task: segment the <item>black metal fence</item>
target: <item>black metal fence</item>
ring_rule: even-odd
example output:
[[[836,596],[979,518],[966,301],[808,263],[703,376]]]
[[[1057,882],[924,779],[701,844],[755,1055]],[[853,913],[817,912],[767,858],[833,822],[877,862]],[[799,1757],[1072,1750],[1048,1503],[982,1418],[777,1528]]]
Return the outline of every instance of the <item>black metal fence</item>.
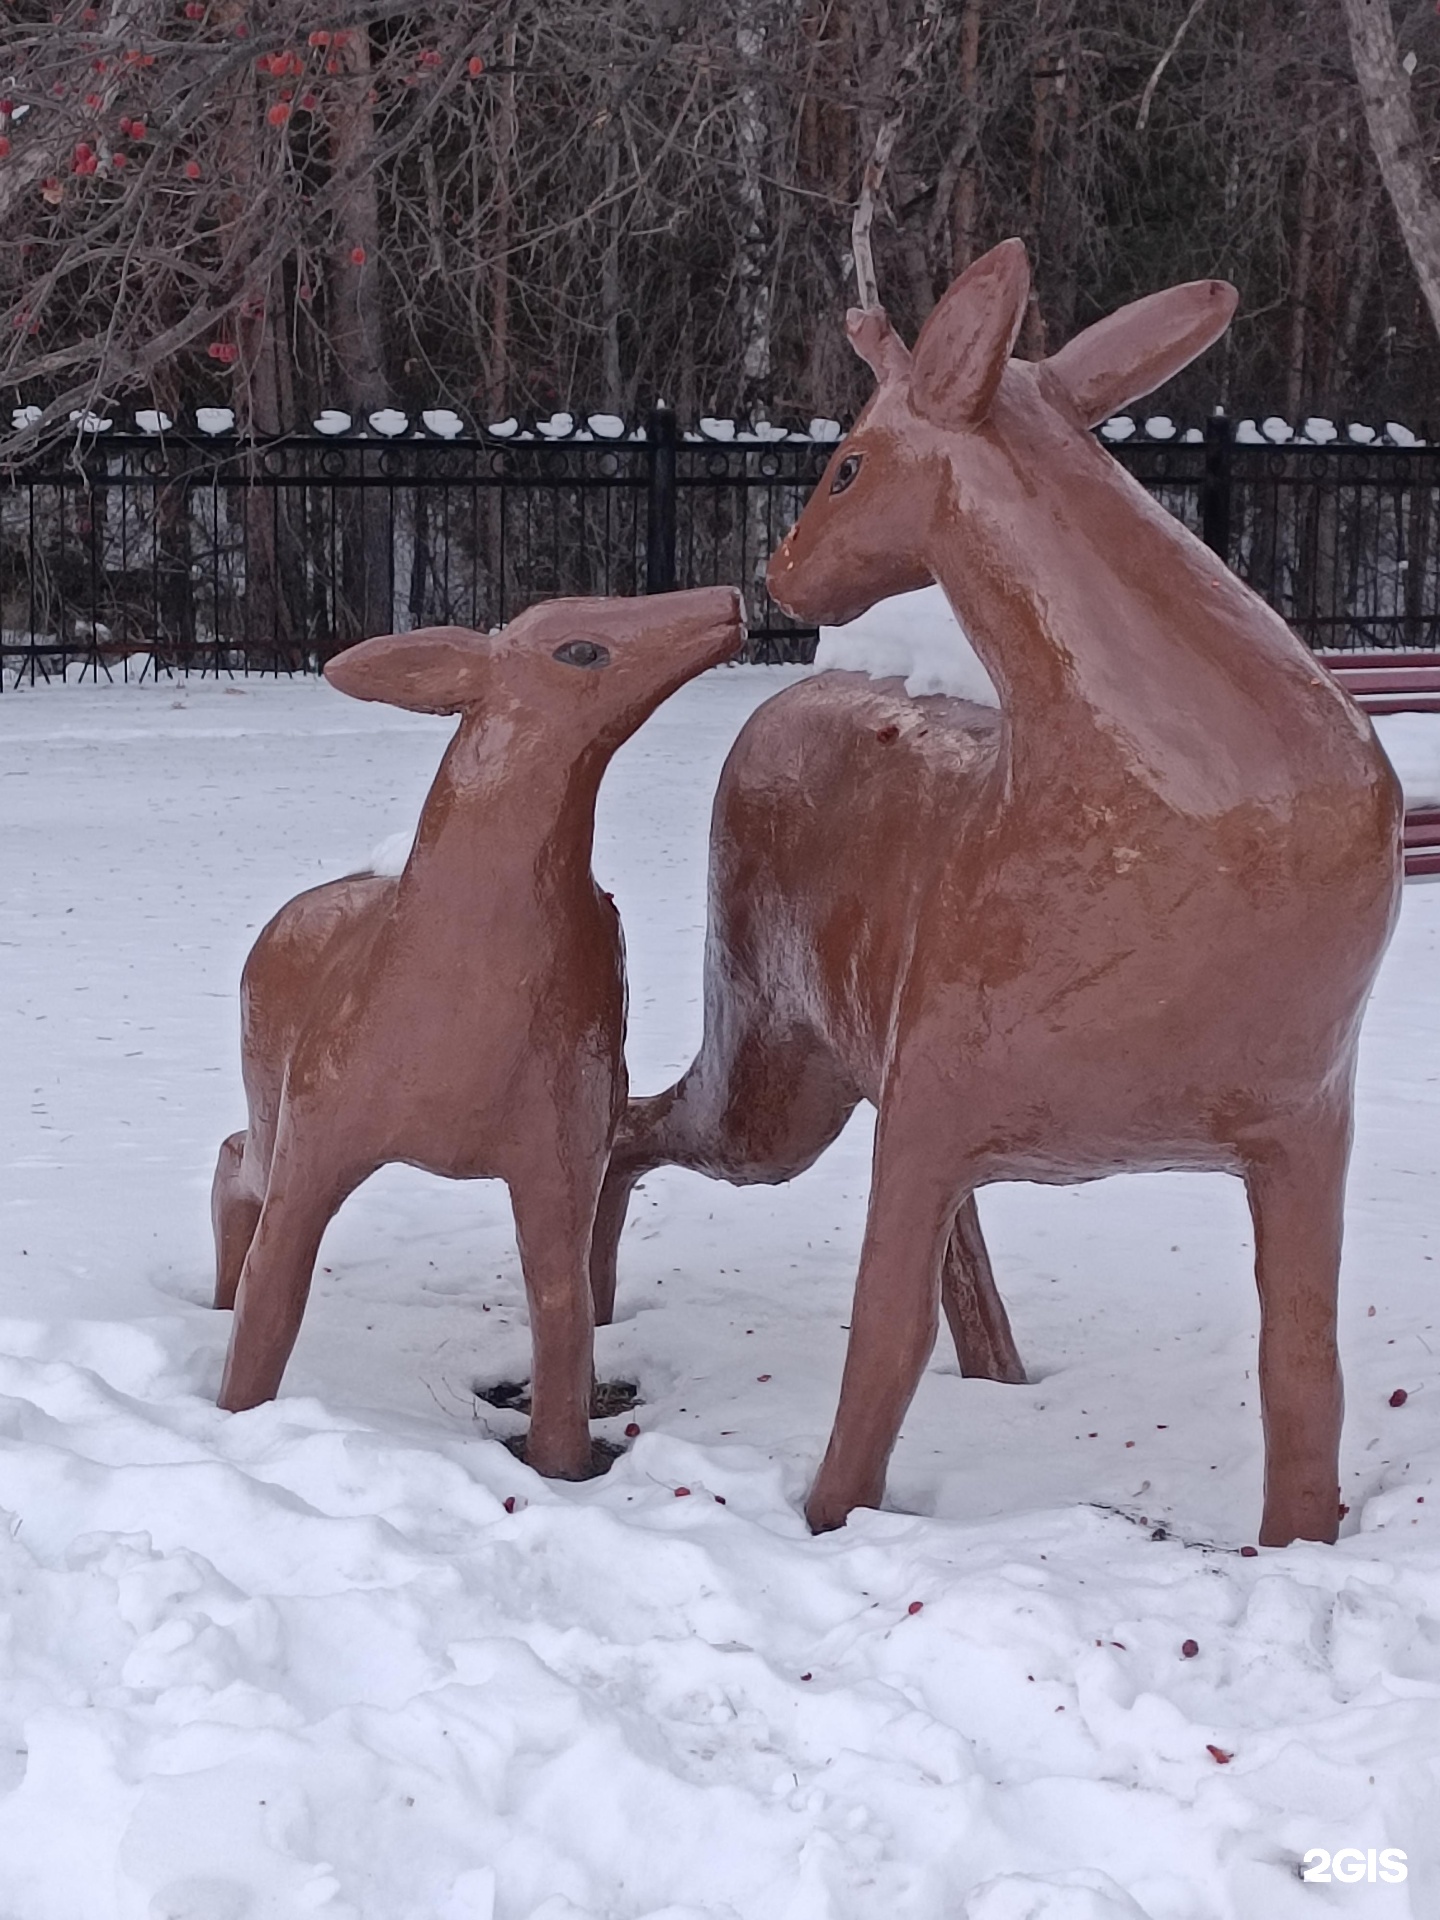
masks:
[[[1216,419],[1191,437],[1158,442],[1137,434],[1111,449],[1159,501],[1213,547],[1316,650],[1434,649],[1440,643],[1440,447],[1390,441],[1365,428],[1326,444],[1268,438],[1252,424]]]
[[[830,457],[831,444],[796,435],[726,439],[680,434],[669,411],[656,410],[639,432],[535,432],[465,438],[295,435],[260,443],[189,433],[96,435],[77,453],[0,470],[0,660],[7,681],[173,671],[287,671],[312,667],[366,634],[429,624],[498,625],[530,600],[557,594],[634,594],[693,584],[734,583],[744,587],[752,618],[752,659],[803,660],[813,651],[814,632],[787,619],[764,593],[764,565]]]
[[[751,658],[799,661],[813,652],[814,632],[787,619],[764,592],[764,564],[829,459],[834,441],[772,429],[684,433],[659,409],[635,432],[616,421],[449,438],[428,431],[329,437],[317,432],[252,444],[229,433],[105,431],[70,449],[0,470],[0,680],[134,676],[154,673],[306,670],[365,634],[437,622],[492,627],[532,599],[559,593],[632,593],[723,582],[744,587],[752,616]],[[1138,432],[1110,449],[1163,504],[1211,544],[1317,648],[1408,648],[1440,645],[1440,450],[1419,445],[1274,443],[1216,420],[1202,433],[1159,439]]]

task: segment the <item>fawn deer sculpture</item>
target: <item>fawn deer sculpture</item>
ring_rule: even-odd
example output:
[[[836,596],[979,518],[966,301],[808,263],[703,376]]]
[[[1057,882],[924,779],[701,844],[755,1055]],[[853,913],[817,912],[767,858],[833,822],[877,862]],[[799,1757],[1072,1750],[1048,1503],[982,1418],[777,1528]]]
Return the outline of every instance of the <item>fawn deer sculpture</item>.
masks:
[[[630,1103],[602,1196],[592,1252],[597,1315],[612,1311],[616,1245],[634,1180],[671,1162],[738,1183],[786,1181],[814,1161],[862,1097],[878,1108],[870,1200],[836,1420],[806,1511],[816,1531],[882,1499],[887,1461],[945,1310],[967,1374],[1024,1379],[973,1206],[976,1187],[1004,1179],[1069,1184],[1128,1169],[1221,1169],[1244,1178],[1254,1221],[1266,1466],[1262,1542],[1335,1538],[1341,1398],[1335,1308],[1358,1022],[1398,906],[1400,794],[1369,724],[1274,613],[1118,467],[1089,429],[1176,372],[1224,331],[1235,290],[1214,280],[1172,288],[1117,311],[1038,364],[1010,360],[1030,285],[1023,246],[1007,240],[954,282],[907,351],[880,310],[852,311],[848,332],[879,384],[768,569],[772,596],[800,619],[842,625],[884,597],[939,581],[1001,694],[1000,712],[839,672],[782,692],[752,715],[725,764],[713,812],[703,1045],[687,1073],[667,1092]]]
[[[590,872],[599,780],[615,750],[681,684],[740,650],[744,611],[735,589],[716,587],[637,600],[567,599],[531,607],[495,636],[447,626],[369,639],[327,662],[325,675],[341,692],[414,710],[461,716],[424,805],[412,853],[398,877],[358,874],[298,895],[259,934],[242,979],[242,1049],[249,1127],[222,1143],[213,1188],[218,1307],[236,1307],[219,1404],[235,1411],[274,1397],[299,1329],[321,1235],[346,1196],[380,1166],[399,1160],[451,1178],[501,1177],[509,1185],[530,1312],[533,1348],[532,1413],[525,1458],[542,1474],[576,1478],[592,1471],[589,1413],[593,1352],[589,1257],[592,1221],[615,1125],[625,1106],[623,942],[617,912]]]

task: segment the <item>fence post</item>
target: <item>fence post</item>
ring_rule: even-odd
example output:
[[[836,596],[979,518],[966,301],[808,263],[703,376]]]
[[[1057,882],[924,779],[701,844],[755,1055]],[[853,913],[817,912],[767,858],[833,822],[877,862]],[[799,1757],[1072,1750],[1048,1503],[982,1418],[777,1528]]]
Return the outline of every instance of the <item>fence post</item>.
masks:
[[[1205,422],[1205,453],[1201,495],[1202,538],[1228,565],[1231,545],[1231,467],[1230,450],[1233,444],[1231,423],[1218,408]]]
[[[672,591],[676,583],[677,493],[677,427],[674,413],[662,403],[651,410],[647,422],[648,472],[648,501],[645,592],[652,593]]]

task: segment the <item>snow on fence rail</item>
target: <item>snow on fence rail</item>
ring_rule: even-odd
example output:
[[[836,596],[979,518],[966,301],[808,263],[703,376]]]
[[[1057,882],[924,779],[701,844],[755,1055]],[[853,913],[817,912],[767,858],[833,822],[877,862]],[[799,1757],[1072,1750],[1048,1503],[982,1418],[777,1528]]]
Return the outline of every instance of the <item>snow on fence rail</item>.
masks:
[[[752,611],[752,659],[808,659],[816,635],[786,618],[764,593],[764,563],[827,463],[842,427],[824,418],[799,428],[707,418],[683,432],[668,409],[656,409],[639,426],[602,414],[470,426],[451,410],[379,410],[361,421],[327,408],[307,431],[258,442],[238,437],[228,408],[202,408],[180,423],[156,409],[76,417],[76,439],[0,466],[0,665],[5,682],[171,672],[308,670],[365,633],[432,623],[498,625],[531,599],[557,593],[629,593],[725,582],[741,584]],[[1157,415],[1106,421],[1100,435],[1121,463],[1264,594],[1314,647],[1374,649],[1440,646],[1440,452],[1404,427],[1215,420],[1185,430]]]

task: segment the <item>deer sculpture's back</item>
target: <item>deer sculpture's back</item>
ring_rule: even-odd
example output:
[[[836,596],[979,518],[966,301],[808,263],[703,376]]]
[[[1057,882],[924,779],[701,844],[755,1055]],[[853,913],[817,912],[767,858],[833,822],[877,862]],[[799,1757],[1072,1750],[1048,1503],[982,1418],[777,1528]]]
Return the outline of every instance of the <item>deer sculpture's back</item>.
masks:
[[[1334,1538],[1340,1400],[1333,1317],[1356,1039],[1364,1001],[1394,920],[1399,886],[1399,792],[1368,723],[1266,606],[1118,468],[1088,429],[1175,371],[1224,330],[1234,291],[1212,281],[1167,291],[1119,312],[1036,366],[1008,359],[1029,290],[1023,248],[1010,241],[961,276],[907,353],[879,312],[851,315],[851,335],[880,385],[770,565],[771,592],[799,618],[841,624],[883,597],[939,580],[1001,693],[1001,715],[825,675],[762,708],[725,769],[715,815],[705,1044],[679,1086],[631,1111],[603,1219],[615,1214],[628,1167],[676,1157],[731,1178],[784,1178],[814,1158],[861,1096],[879,1105],[874,1182],[839,1413],[807,1510],[818,1527],[882,1497],[885,1461],[933,1337],[939,1280],[966,1370],[1020,1376],[969,1196],[997,1178],[1066,1182],[1148,1167],[1219,1168],[1245,1177],[1256,1222],[1268,1467],[1263,1539]]]

